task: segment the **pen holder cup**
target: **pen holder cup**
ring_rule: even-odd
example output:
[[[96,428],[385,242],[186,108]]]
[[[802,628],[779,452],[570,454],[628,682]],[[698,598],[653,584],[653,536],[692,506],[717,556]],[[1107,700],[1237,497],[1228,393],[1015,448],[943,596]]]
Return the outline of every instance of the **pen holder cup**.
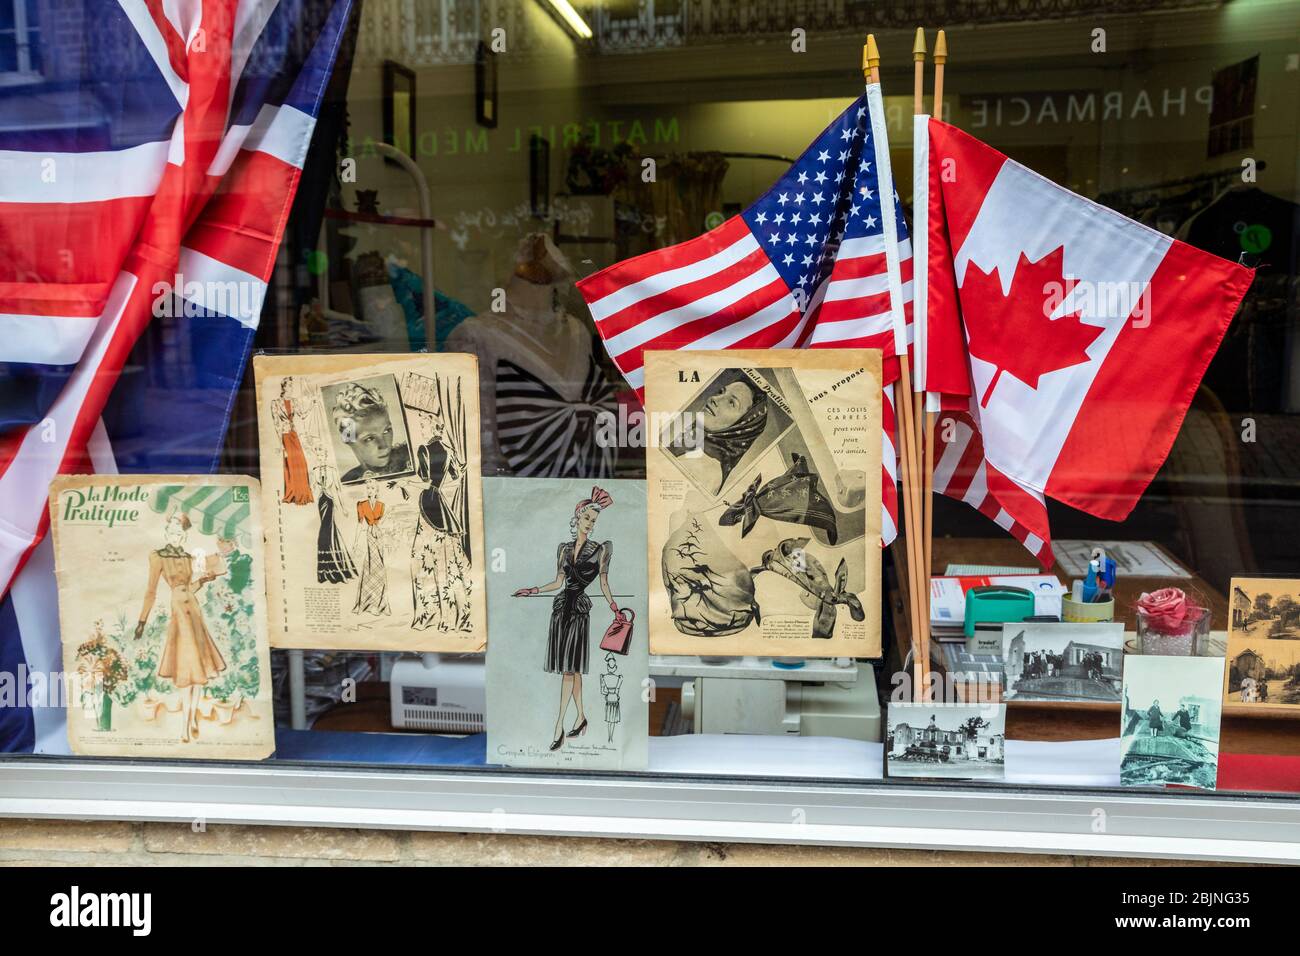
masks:
[[[1099,623],[1110,622],[1114,620],[1115,603],[1113,598],[1103,602],[1075,602],[1071,596],[1067,595],[1062,598],[1062,621],[1069,623]]]

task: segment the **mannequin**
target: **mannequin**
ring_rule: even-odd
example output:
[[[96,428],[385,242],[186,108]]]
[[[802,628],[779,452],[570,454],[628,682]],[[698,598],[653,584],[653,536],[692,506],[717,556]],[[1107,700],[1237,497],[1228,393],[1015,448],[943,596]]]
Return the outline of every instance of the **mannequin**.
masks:
[[[615,386],[604,377],[593,352],[595,341],[590,327],[558,306],[559,292],[573,280],[573,270],[546,233],[532,233],[519,242],[514,269],[504,285],[505,312],[489,311],[466,319],[450,334],[444,350],[468,352],[479,356],[483,475],[502,475],[597,478],[612,475],[616,449],[599,447],[595,440],[596,420],[601,411],[616,415]]]

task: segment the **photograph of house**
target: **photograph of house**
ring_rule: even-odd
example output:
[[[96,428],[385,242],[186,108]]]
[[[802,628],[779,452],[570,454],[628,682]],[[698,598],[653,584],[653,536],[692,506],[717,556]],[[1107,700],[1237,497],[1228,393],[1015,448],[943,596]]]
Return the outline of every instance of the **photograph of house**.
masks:
[[[1250,638],[1254,640],[1300,640],[1300,580],[1287,578],[1232,578],[1231,585],[1229,638]]]
[[[891,703],[888,708],[888,731],[885,743],[887,771],[890,776],[998,779],[1004,777],[1005,704],[968,705],[928,703]]]
[[[1300,642],[1261,640],[1243,637],[1229,638],[1224,693],[1224,702],[1238,704],[1284,706],[1300,706]]]
[[[1123,624],[1009,623],[1003,627],[1003,641],[1005,676],[1004,699],[1009,700],[1084,700],[1119,701],[1123,662]]]

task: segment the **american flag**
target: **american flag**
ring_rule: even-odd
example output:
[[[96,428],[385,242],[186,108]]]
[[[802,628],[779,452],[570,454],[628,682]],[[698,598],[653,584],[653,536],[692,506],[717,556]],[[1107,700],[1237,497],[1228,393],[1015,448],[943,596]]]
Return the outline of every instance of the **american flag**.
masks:
[[[46,504],[48,483],[57,473],[206,471],[214,467],[328,81],[351,15],[352,0],[73,0],[58,7],[59,22],[31,23],[33,59],[22,83],[0,83],[0,478],[0,668],[10,673],[61,671]],[[168,366],[128,414],[102,418],[134,344],[151,321],[167,321],[189,370]],[[62,741],[62,707],[18,707],[0,712],[0,750],[58,749]],[[167,387],[168,379],[186,377],[185,387]]]
[[[745,211],[695,239],[617,263],[577,283],[612,358],[639,396],[643,394],[645,349],[880,348],[886,357],[882,490],[884,544],[895,538],[897,523],[897,455],[894,444],[893,380],[897,378],[897,357],[910,339],[911,249],[889,166],[883,108],[878,85],[872,85],[827,127],[770,190]]]

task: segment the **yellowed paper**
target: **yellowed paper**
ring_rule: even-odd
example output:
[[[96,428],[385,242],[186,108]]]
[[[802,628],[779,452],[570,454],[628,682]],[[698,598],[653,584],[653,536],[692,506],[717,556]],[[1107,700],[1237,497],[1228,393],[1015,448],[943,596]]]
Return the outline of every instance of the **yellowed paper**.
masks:
[[[268,597],[271,645],[278,647],[422,651],[478,651],[486,646],[477,361],[465,354],[257,356],[254,362],[268,555]]]
[[[69,743],[74,753],[92,755],[240,759],[263,759],[274,751],[274,726],[266,620],[262,524],[257,480],[240,476],[96,476],[60,476],[50,486],[50,509],[58,585]]]
[[[650,643],[652,653],[823,657],[880,655],[881,391],[879,350],[737,350],[733,351],[667,351],[646,353],[646,406],[651,444],[647,451],[649,513]]]
[[[1233,577],[1231,581],[1229,621],[1224,682],[1224,701],[1231,712],[1266,712],[1275,709],[1283,713],[1293,713],[1300,704],[1300,579],[1275,577]]]

